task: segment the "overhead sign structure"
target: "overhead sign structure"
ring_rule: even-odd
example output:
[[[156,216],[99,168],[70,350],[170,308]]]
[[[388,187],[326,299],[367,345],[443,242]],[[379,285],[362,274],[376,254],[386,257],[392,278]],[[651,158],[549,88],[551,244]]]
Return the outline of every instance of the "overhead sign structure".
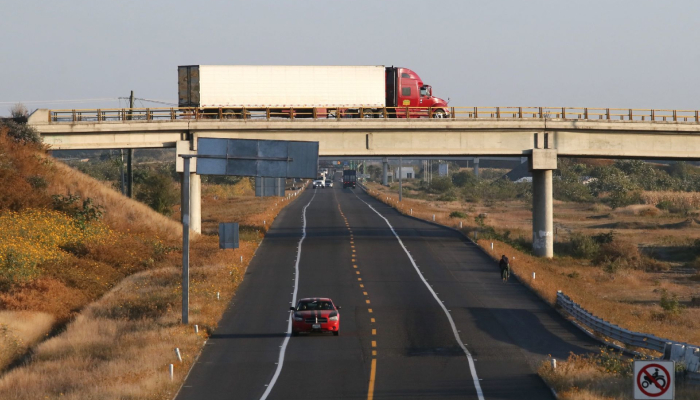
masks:
[[[197,138],[197,173],[201,175],[225,175],[248,176],[280,178],[316,178],[318,163],[318,142],[236,139]]]
[[[219,241],[220,249],[234,249],[239,248],[239,223],[225,223],[221,222],[219,225]]]
[[[276,178],[260,177],[256,177],[255,182],[255,193],[256,197],[267,197],[274,196],[283,197],[285,194],[285,178]]]
[[[280,178],[315,178],[318,165],[318,142],[285,141],[230,139],[198,138],[197,147],[197,154],[177,154],[183,159],[182,210],[183,235],[182,278],[182,324],[189,324],[189,266],[190,182],[191,162],[194,158],[197,162],[197,175],[226,175]],[[220,241],[220,246],[233,246],[237,247],[238,236],[233,239]],[[225,232],[219,237],[227,237],[226,226],[219,226]],[[229,230],[234,228],[229,226]]]
[[[657,399],[674,400],[675,372],[675,363],[672,361],[634,361],[634,400],[649,399]]]

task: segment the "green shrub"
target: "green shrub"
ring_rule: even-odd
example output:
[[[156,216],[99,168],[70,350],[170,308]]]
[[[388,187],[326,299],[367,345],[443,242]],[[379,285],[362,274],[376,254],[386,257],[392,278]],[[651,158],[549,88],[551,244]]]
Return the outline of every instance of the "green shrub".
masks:
[[[684,308],[680,303],[676,294],[671,293],[670,296],[666,289],[663,289],[660,301],[660,305],[663,310],[669,314],[676,315],[681,314]]]
[[[161,214],[168,215],[172,214],[172,207],[179,202],[179,195],[175,188],[170,176],[162,174],[153,174],[145,179],[145,182],[137,187],[136,195],[136,199],[148,205],[153,209]]]
[[[595,264],[603,265],[607,268],[615,267],[615,270],[622,268],[639,268],[643,266],[642,256],[638,249],[637,245],[631,243],[618,241],[613,241],[609,243],[601,245],[598,253],[594,260]]]
[[[458,187],[462,187],[473,186],[478,182],[475,176],[472,172],[468,171],[461,171],[452,175],[452,181],[454,185]]]
[[[615,234],[614,231],[610,231],[607,233],[602,233],[595,235],[592,236],[592,239],[596,241],[596,243],[601,244],[605,244],[613,242]]]
[[[42,141],[40,136],[38,132],[32,127],[25,124],[17,123],[13,121],[6,120],[4,121],[0,121],[0,128],[5,127],[8,129],[8,136],[12,137],[15,141],[25,143],[41,143]]]
[[[79,195],[74,195],[70,194],[67,196],[59,195],[52,195],[54,209],[65,213],[74,218],[77,224],[83,229],[87,226],[88,223],[99,219],[103,216],[104,211],[104,207],[94,204],[91,198],[87,198],[82,201],[82,206],[77,205],[81,198]]]
[[[458,211],[454,211],[448,216],[451,218],[467,218],[468,216],[468,215],[462,212]]]
[[[443,193],[453,188],[452,180],[448,177],[439,177],[433,179],[430,184],[429,188],[432,192],[439,193]]]
[[[575,257],[591,259],[595,257],[598,253],[600,249],[600,245],[595,239],[590,236],[585,235],[577,233],[572,235],[570,240],[572,253]]]

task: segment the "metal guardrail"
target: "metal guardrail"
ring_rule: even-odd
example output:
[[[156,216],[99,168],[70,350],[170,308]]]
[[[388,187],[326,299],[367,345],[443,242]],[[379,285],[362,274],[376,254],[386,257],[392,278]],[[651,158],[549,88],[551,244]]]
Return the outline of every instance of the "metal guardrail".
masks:
[[[700,348],[693,345],[661,338],[649,334],[634,332],[620,327],[593,315],[558,290],[556,304],[582,324],[594,331],[614,340],[628,345],[651,350],[664,354],[663,358],[684,364],[688,373],[687,378],[689,382],[700,384]]]
[[[79,109],[49,110],[48,122],[53,123],[159,121],[189,120],[206,121],[240,120],[253,121],[290,120],[301,119],[305,121],[311,120],[386,119],[400,118],[425,119],[440,118],[452,120],[497,119],[550,119],[606,121],[636,121],[700,123],[700,110],[637,109],[564,107],[456,107],[436,108],[414,107],[358,108],[342,108],[334,107],[312,107],[295,109],[291,107],[261,108],[159,108]]]

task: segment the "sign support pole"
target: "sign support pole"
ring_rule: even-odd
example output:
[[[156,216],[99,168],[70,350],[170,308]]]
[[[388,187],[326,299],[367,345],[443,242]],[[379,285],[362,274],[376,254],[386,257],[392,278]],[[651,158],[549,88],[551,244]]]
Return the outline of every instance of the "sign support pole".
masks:
[[[399,202],[402,202],[402,157],[399,157]]]
[[[189,244],[190,216],[190,157],[183,157],[184,166],[183,181],[182,187],[183,195],[183,203],[181,206],[182,213],[183,235],[182,262],[182,324],[187,325],[189,313],[189,252],[190,248]]]

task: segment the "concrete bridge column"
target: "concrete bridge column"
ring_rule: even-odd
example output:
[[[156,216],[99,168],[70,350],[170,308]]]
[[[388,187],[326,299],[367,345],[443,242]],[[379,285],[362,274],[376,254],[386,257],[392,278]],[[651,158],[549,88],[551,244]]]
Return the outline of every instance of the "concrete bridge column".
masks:
[[[388,184],[388,160],[389,159],[385,158],[382,161],[382,185],[387,186]]]
[[[533,179],[533,252],[536,256],[552,258],[554,254],[553,247],[554,243],[553,224],[552,171],[557,168],[557,154],[556,150],[550,149],[534,149],[530,161],[530,170],[532,171]]]
[[[191,224],[190,226],[192,231],[201,234],[202,230],[201,229],[201,176],[195,173],[190,173],[190,218]]]
[[[474,167],[474,174],[477,179],[479,178],[479,159],[478,157],[474,157],[473,161]]]
[[[190,230],[197,233],[201,233],[201,176],[196,174],[196,167],[197,165],[196,158],[193,158],[190,163],[190,181],[189,185],[190,209]],[[177,155],[184,154],[194,154],[197,152],[191,149],[191,142],[183,140],[176,142],[176,151]],[[176,171],[179,173],[181,182],[184,182],[184,169],[182,157],[176,156]],[[181,192],[181,205],[184,205],[185,193]]]

